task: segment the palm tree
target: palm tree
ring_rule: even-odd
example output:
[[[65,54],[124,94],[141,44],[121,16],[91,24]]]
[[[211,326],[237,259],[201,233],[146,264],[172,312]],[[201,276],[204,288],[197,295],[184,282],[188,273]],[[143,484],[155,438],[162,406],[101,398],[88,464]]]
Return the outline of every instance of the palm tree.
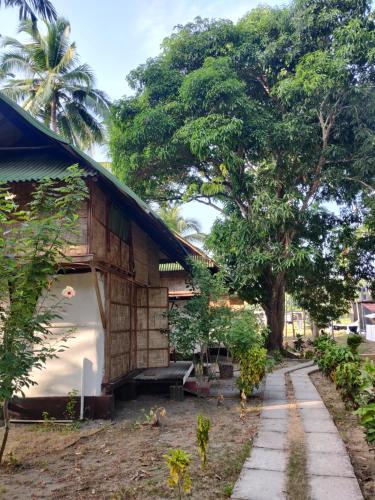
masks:
[[[42,19],[51,21],[56,19],[57,17],[56,11],[52,3],[48,0],[0,0],[0,9],[3,5],[5,8],[10,7],[15,7],[19,9],[19,19],[24,20],[28,19],[32,21],[33,25],[35,26],[38,17],[39,15]]]
[[[157,211],[158,215],[171,230],[181,235],[183,238],[192,243],[196,243],[203,242],[206,236],[202,231],[200,222],[193,218],[185,218],[182,216],[180,206],[177,205],[171,206],[160,207]]]
[[[104,129],[102,121],[108,113],[109,101],[105,93],[95,88],[95,79],[92,69],[86,64],[79,64],[75,43],[69,42],[70,23],[63,18],[46,24],[46,35],[41,34],[38,27],[34,28],[31,21],[22,21],[18,32],[29,35],[29,41],[23,43],[14,38],[6,37],[2,43],[5,50],[0,60],[0,72],[9,73],[17,73],[17,77],[7,78],[1,90],[9,97],[19,102],[30,113],[41,120],[54,131],[59,133],[72,143],[82,148],[89,148],[95,143],[101,143],[104,139]]]

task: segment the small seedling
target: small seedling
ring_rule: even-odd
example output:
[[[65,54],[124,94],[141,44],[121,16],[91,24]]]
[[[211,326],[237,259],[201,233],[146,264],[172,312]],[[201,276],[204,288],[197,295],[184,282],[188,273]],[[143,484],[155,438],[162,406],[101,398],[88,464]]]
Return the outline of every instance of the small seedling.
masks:
[[[198,445],[198,450],[201,461],[201,468],[204,469],[206,465],[207,459],[207,450],[209,438],[209,432],[211,424],[210,419],[206,418],[201,415],[198,415],[197,420],[197,429],[196,433]]]
[[[164,458],[169,470],[169,476],[167,480],[168,486],[172,488],[177,488],[178,496],[179,500],[182,500],[182,493],[190,493],[191,489],[191,479],[189,469],[191,461],[191,456],[186,452],[178,448],[170,451],[162,457]]]

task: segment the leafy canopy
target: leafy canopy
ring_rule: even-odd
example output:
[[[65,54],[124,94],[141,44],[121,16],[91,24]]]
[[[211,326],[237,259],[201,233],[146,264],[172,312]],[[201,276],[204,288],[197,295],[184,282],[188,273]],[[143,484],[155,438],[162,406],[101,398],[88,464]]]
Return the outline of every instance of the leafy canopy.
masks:
[[[375,163],[374,145],[375,115],[374,69],[375,45],[374,15],[369,0],[296,0],[288,6],[280,8],[257,7],[235,24],[229,21],[198,19],[178,28],[163,44],[161,54],[131,72],[128,79],[136,95],[118,100],[111,113],[110,144],[115,172],[144,197],[156,201],[196,199],[217,207],[226,215],[215,224],[211,244],[227,274],[229,284],[251,302],[261,303],[267,315],[274,349],[281,346],[285,289],[295,293],[321,324],[340,313],[354,295],[355,285],[365,271],[368,277],[373,273],[370,247],[358,244],[358,231],[369,212],[369,189],[373,190]],[[332,270],[329,274],[318,273],[320,282],[313,278],[319,269]],[[318,314],[321,301],[327,314]],[[307,293],[319,284],[317,295]]]

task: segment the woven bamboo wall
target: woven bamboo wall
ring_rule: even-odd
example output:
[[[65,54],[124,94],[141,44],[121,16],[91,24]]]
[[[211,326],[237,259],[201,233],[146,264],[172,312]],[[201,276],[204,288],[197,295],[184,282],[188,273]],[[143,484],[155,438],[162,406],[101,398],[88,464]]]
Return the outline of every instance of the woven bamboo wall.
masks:
[[[156,367],[164,367],[169,365],[169,342],[168,337],[165,332],[168,327],[168,320],[166,314],[168,307],[168,290],[165,288],[137,288],[137,368]]]
[[[113,265],[126,271],[131,272],[133,267],[130,246],[127,242],[121,240],[118,236],[108,229],[108,220],[110,197],[94,182],[91,188],[92,217],[91,226],[91,240],[90,249],[97,260]]]
[[[107,293],[108,299],[108,323],[107,334],[109,337],[109,353],[107,353],[107,363],[109,363],[109,379],[113,380],[124,375],[134,368],[131,361],[132,345],[134,341],[132,333],[132,283],[126,279],[112,273],[108,273],[107,278],[107,283],[108,289]]]

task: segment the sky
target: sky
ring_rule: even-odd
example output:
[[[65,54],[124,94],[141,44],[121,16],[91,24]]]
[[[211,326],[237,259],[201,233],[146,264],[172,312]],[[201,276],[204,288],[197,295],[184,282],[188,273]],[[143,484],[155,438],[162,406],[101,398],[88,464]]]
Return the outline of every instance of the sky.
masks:
[[[71,39],[75,41],[81,60],[92,67],[97,77],[97,87],[104,90],[113,101],[131,93],[126,81],[126,75],[149,58],[158,55],[161,43],[165,37],[170,35],[176,25],[188,23],[198,16],[210,18],[224,18],[236,21],[259,3],[271,5],[281,5],[287,2],[280,0],[270,0],[263,2],[255,0],[89,0],[52,0],[58,13],[69,20],[71,24]],[[207,233],[218,214],[215,210],[193,201],[183,207],[184,216],[196,218],[201,222],[203,231]],[[0,35],[5,36],[16,36],[18,20],[16,9],[2,9],[0,11]],[[108,159],[106,150],[102,148],[94,152],[95,159],[100,161]]]

